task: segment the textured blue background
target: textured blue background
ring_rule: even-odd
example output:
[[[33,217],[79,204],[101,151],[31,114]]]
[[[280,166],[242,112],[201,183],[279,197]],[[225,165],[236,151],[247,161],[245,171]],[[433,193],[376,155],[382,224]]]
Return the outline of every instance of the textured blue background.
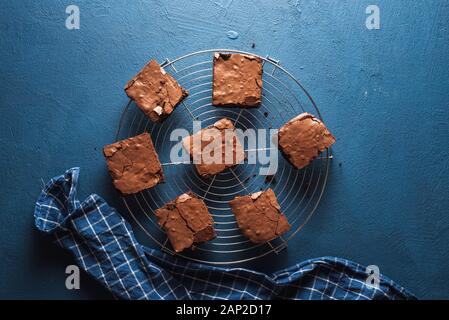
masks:
[[[317,102],[330,128],[338,138],[327,191],[317,213],[289,247],[275,262],[264,267],[267,272],[309,258],[332,254],[366,264],[377,264],[382,272],[400,283],[422,298],[449,298],[449,138],[449,0],[409,1],[370,0],[332,1],[238,1],[234,0],[198,1],[112,1],[75,1],[81,10],[81,30],[65,29],[65,8],[74,1],[1,1],[0,20],[0,136],[2,148],[0,155],[0,298],[111,298],[108,293],[83,274],[80,291],[69,291],[64,288],[65,266],[73,262],[68,255],[34,230],[32,217],[34,202],[41,188],[41,178],[46,180],[72,166],[82,166],[80,199],[92,192],[96,192],[121,209],[112,189],[101,152],[102,145],[112,142],[122,108],[127,100],[122,86],[150,58],[173,58],[191,51],[216,47],[233,48],[275,57],[305,84]],[[370,31],[365,28],[365,7],[375,3],[381,8],[381,30]],[[233,40],[226,37],[229,30],[238,31],[239,37]]]

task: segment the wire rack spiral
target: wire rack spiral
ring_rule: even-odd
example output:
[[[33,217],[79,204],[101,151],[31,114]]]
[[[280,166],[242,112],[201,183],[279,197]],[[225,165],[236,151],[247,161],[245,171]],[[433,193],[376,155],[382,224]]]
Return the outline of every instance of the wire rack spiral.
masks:
[[[225,116],[234,121],[236,127],[242,129],[278,128],[290,119],[303,112],[310,112],[321,119],[321,114],[312,98],[299,81],[280,65],[279,61],[267,56],[261,58],[264,66],[262,104],[256,109],[224,108],[216,107],[211,104],[213,54],[217,52],[251,54],[256,54],[241,51],[224,49],[211,49],[190,53],[171,61],[167,59],[160,65],[169,73],[185,88],[189,91],[189,95],[161,125],[153,123],[130,101],[123,112],[117,133],[116,141],[145,132],[150,132],[164,170],[165,182],[153,188],[122,199],[131,216],[147,237],[168,254],[175,254],[163,230],[158,225],[153,211],[190,189],[204,199],[214,219],[217,238],[207,243],[199,245],[195,250],[185,251],[176,255],[198,262],[218,265],[242,263],[272,254],[276,254],[287,248],[287,244],[302,228],[315,212],[325,189],[331,156],[331,149],[326,150],[305,169],[297,170],[278,153],[278,170],[274,176],[259,176],[259,169],[263,164],[242,163],[209,179],[201,178],[192,164],[176,164],[170,162],[170,149],[177,141],[171,141],[170,136],[175,128],[185,128],[192,134],[192,120],[200,120],[203,127],[210,125]],[[253,244],[241,234],[228,203],[233,197],[268,189],[273,188],[284,213],[292,226],[289,232],[280,237],[265,244]],[[276,149],[266,152],[280,152]]]

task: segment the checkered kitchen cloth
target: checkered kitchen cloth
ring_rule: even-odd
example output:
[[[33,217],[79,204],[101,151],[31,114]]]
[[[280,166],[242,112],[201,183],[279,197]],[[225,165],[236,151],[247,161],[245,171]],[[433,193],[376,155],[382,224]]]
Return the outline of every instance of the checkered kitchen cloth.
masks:
[[[46,185],[36,203],[34,216],[36,227],[40,230],[53,236],[60,246],[72,252],[79,266],[113,293],[116,297],[126,299],[313,299],[415,299],[415,296],[383,275],[380,276],[380,283],[378,287],[367,286],[365,282],[368,276],[365,267],[347,260],[331,257],[325,257],[306,261],[269,275],[241,268],[225,268],[194,263],[164,253],[158,250],[147,248],[138,243],[129,224],[99,196],[94,194],[81,203],[77,200],[76,196],[79,168],[71,168],[65,174],[53,178]]]

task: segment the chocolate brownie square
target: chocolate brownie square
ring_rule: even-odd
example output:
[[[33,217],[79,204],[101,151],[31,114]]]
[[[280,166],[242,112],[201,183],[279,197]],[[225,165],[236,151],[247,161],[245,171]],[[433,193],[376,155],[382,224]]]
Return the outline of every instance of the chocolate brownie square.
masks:
[[[153,187],[164,180],[162,168],[149,133],[144,133],[137,136],[133,137],[108,145],[103,148],[103,152],[107,162],[108,169],[113,180],[114,186],[124,195],[132,194]]]
[[[183,146],[188,151],[199,174],[203,177],[209,177],[219,173],[242,162],[245,158],[245,154],[242,146],[235,132],[235,128],[231,120],[224,117],[213,125],[203,129],[193,135],[183,139]]]
[[[248,108],[257,107],[261,104],[262,81],[262,74],[263,70],[261,58],[255,56],[242,54],[215,53],[213,62],[213,104],[217,106],[241,107]]]
[[[229,202],[235,216],[239,227],[245,236],[249,238],[252,243],[264,243],[279,237],[290,229],[290,225],[285,216],[281,211],[280,206],[273,190],[268,188],[268,190],[259,192],[244,196],[238,196]]]
[[[175,79],[162,68],[155,60],[151,60],[138,74],[129,81],[125,87],[125,92],[150,119],[155,122],[161,122],[171,114],[175,108],[189,93],[177,83]]]
[[[175,252],[180,252],[188,248],[194,248],[195,244],[206,242],[215,238],[216,234],[213,226],[214,222],[203,200],[198,198],[190,191],[179,196],[154,212],[158,219],[158,224],[163,228],[167,235]]]
[[[292,119],[280,128],[278,135],[278,144],[279,148],[287,158],[293,166],[299,169],[306,167],[321,152],[330,147],[336,140],[335,138],[321,121],[309,113],[303,113]]]

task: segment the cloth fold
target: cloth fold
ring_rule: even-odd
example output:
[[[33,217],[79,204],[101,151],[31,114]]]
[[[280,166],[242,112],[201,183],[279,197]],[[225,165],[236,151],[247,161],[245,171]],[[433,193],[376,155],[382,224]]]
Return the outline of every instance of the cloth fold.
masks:
[[[242,268],[228,268],[199,264],[146,247],[138,243],[128,222],[99,196],[94,193],[81,203],[76,196],[79,174],[79,168],[68,169],[63,175],[52,178],[45,186],[36,203],[34,215],[36,228],[52,236],[60,246],[72,253],[78,265],[120,299],[261,299],[265,300],[280,299],[416,299],[414,295],[382,274],[379,275],[379,285],[374,287],[367,283],[368,274],[365,267],[351,261],[334,257],[326,257],[311,259],[269,275]]]

